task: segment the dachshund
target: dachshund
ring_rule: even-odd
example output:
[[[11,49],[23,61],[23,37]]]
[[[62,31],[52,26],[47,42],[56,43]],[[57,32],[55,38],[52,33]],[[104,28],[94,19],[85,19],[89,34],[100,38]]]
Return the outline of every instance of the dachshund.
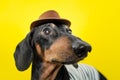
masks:
[[[45,23],[40,25],[39,25],[31,30],[27,35],[17,46],[14,54],[15,62],[16,66],[18,70],[23,71],[27,69],[30,65],[32,62],[32,71],[31,80],[106,80],[106,78],[98,71],[94,68],[88,65],[82,64],[77,64],[77,62],[84,59],[88,54],[91,50],[91,45],[79,38],[73,35],[71,30],[68,26],[64,24],[52,23]]]

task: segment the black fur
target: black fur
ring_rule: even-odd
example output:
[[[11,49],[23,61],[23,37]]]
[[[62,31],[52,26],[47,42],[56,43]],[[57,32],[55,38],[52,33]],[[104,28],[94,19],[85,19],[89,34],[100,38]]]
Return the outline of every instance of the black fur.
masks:
[[[65,28],[65,25],[61,24],[55,24],[58,26],[54,28],[53,29],[50,25],[50,23],[46,23],[46,24],[41,25],[32,29],[28,35],[27,35],[25,39],[20,42],[17,46],[14,54],[15,62],[16,66],[18,70],[23,71],[27,69],[30,65],[32,62],[32,76],[31,80],[38,80],[39,76],[40,76],[40,72],[42,63],[42,58],[39,57],[35,49],[35,45],[36,43],[40,44],[41,50],[43,52],[48,49],[52,45],[55,40],[61,36],[68,36],[69,39],[74,42],[76,40],[80,38],[74,37],[76,36],[71,37],[71,30],[69,28]],[[65,67],[66,66],[62,66],[58,73],[56,79],[54,80],[69,80],[69,75]],[[53,32],[49,35],[48,34],[47,36],[48,32],[44,32],[45,30],[46,29],[47,29]],[[100,72],[101,79],[100,77],[100,80],[106,80]],[[47,35],[43,35],[39,32],[43,32]],[[83,42],[81,39],[81,44],[84,44],[84,40]],[[92,50],[89,48],[91,47],[86,48],[89,49],[88,51]],[[74,44],[77,45],[77,42]],[[88,45],[86,42],[85,44]],[[76,67],[77,69],[77,64]]]
[[[33,52],[30,41],[31,38],[29,37],[31,37],[30,34],[28,34],[25,39],[20,42],[18,46],[17,44],[16,50],[14,54],[14,56],[16,63],[16,67],[19,69],[17,70],[23,71],[27,69],[30,65],[33,59]]]

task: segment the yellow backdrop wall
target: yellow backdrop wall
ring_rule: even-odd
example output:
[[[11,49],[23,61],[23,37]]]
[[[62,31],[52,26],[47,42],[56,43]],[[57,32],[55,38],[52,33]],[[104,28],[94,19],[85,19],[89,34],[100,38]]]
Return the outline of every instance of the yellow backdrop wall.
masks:
[[[67,18],[68,19],[72,22],[71,29],[73,30],[73,34],[80,37],[84,40],[88,42],[92,45],[93,49],[92,51],[87,58],[80,63],[84,63],[92,65],[102,72],[109,80],[120,80],[119,74],[120,70],[120,62],[119,64],[120,58],[120,49],[119,51],[120,45],[120,5],[119,7],[120,2],[116,0],[3,0],[1,1],[0,2],[0,80],[30,80],[31,72],[31,68],[23,72],[20,72],[16,69],[13,56],[14,51],[17,44],[17,43],[21,41],[29,31],[29,27],[32,21],[38,19],[39,15],[44,12],[44,11],[53,9],[54,10],[58,11],[63,18]]]

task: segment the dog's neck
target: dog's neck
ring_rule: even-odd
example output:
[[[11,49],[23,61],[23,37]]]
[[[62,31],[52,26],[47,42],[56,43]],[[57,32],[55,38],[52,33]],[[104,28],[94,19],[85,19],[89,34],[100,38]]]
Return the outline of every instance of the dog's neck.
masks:
[[[43,62],[41,63],[40,59],[38,62],[38,58],[36,62],[36,59],[34,62],[33,60],[32,69],[32,76],[31,80],[55,80],[56,77],[62,65],[58,64],[55,64],[47,62]]]
[[[57,64],[50,63],[46,62],[44,62],[41,67],[39,76],[39,80],[55,80],[56,76],[58,72],[61,67],[61,65]]]

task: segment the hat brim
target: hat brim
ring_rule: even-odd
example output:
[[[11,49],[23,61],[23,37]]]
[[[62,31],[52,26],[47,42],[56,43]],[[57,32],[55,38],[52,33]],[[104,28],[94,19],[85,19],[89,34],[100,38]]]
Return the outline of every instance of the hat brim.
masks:
[[[71,24],[71,22],[69,20],[65,19],[40,19],[42,20],[38,20],[31,23],[30,28],[31,29],[45,23],[51,22],[55,23],[66,24],[69,28]]]

